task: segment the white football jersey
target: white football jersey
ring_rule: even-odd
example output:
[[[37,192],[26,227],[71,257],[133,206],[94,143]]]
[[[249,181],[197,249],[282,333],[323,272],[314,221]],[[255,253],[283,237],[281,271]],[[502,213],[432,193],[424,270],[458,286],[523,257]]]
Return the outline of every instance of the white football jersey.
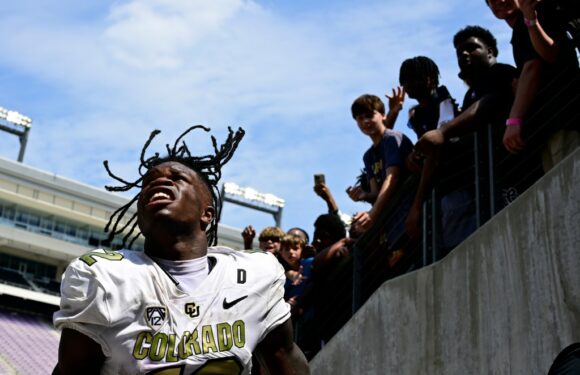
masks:
[[[216,374],[249,374],[251,369],[251,356],[258,343],[274,328],[290,318],[290,309],[283,299],[285,278],[283,269],[274,256],[268,253],[252,251],[237,251],[223,247],[208,248],[208,256],[216,260],[214,268],[193,294],[186,293],[149,257],[142,252],[97,250],[90,252],[71,262],[62,280],[60,310],[54,314],[54,324],[58,329],[67,328],[77,330],[100,344],[106,358],[101,374],[161,374],[165,375]]]

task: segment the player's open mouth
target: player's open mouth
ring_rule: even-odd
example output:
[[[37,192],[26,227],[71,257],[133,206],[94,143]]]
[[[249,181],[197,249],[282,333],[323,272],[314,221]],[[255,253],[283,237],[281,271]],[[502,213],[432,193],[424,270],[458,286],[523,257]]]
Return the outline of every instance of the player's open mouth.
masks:
[[[147,206],[157,204],[163,203],[167,203],[174,200],[174,196],[173,192],[167,189],[159,190],[161,189],[156,189],[156,191],[150,193],[149,195],[144,201]]]
[[[160,200],[164,200],[171,199],[170,195],[163,192],[157,192],[150,197],[149,202],[149,203]]]

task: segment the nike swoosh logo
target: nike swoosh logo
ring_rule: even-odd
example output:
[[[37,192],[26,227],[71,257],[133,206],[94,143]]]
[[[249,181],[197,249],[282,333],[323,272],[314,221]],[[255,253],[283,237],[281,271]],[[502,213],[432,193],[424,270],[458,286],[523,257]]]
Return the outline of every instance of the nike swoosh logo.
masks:
[[[229,302],[224,297],[223,303],[223,307],[224,309],[228,309],[234,306],[235,305],[248,297],[248,295],[246,295],[239,298]]]

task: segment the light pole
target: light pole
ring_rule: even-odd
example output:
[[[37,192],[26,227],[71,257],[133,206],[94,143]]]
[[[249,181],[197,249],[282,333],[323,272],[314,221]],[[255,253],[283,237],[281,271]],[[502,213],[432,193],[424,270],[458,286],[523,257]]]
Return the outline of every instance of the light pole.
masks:
[[[277,227],[281,227],[282,211],[285,203],[284,199],[278,197],[272,194],[265,193],[261,193],[252,188],[248,187],[243,188],[234,183],[227,182],[222,185],[221,194],[222,198],[221,202],[220,213],[223,206],[223,202],[226,201],[249,208],[272,214],[274,218]]]
[[[18,162],[22,162],[24,157],[29,132],[33,121],[28,117],[21,114],[15,111],[10,111],[0,106],[0,129],[11,134],[18,136],[20,141],[20,149],[18,157]]]

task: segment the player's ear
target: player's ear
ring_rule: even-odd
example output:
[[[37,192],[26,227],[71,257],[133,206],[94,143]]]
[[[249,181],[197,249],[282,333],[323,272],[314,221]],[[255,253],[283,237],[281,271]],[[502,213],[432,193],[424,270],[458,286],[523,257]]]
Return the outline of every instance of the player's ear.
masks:
[[[215,208],[212,206],[206,206],[202,213],[201,218],[201,229],[205,231],[209,224],[212,222],[215,215]]]

